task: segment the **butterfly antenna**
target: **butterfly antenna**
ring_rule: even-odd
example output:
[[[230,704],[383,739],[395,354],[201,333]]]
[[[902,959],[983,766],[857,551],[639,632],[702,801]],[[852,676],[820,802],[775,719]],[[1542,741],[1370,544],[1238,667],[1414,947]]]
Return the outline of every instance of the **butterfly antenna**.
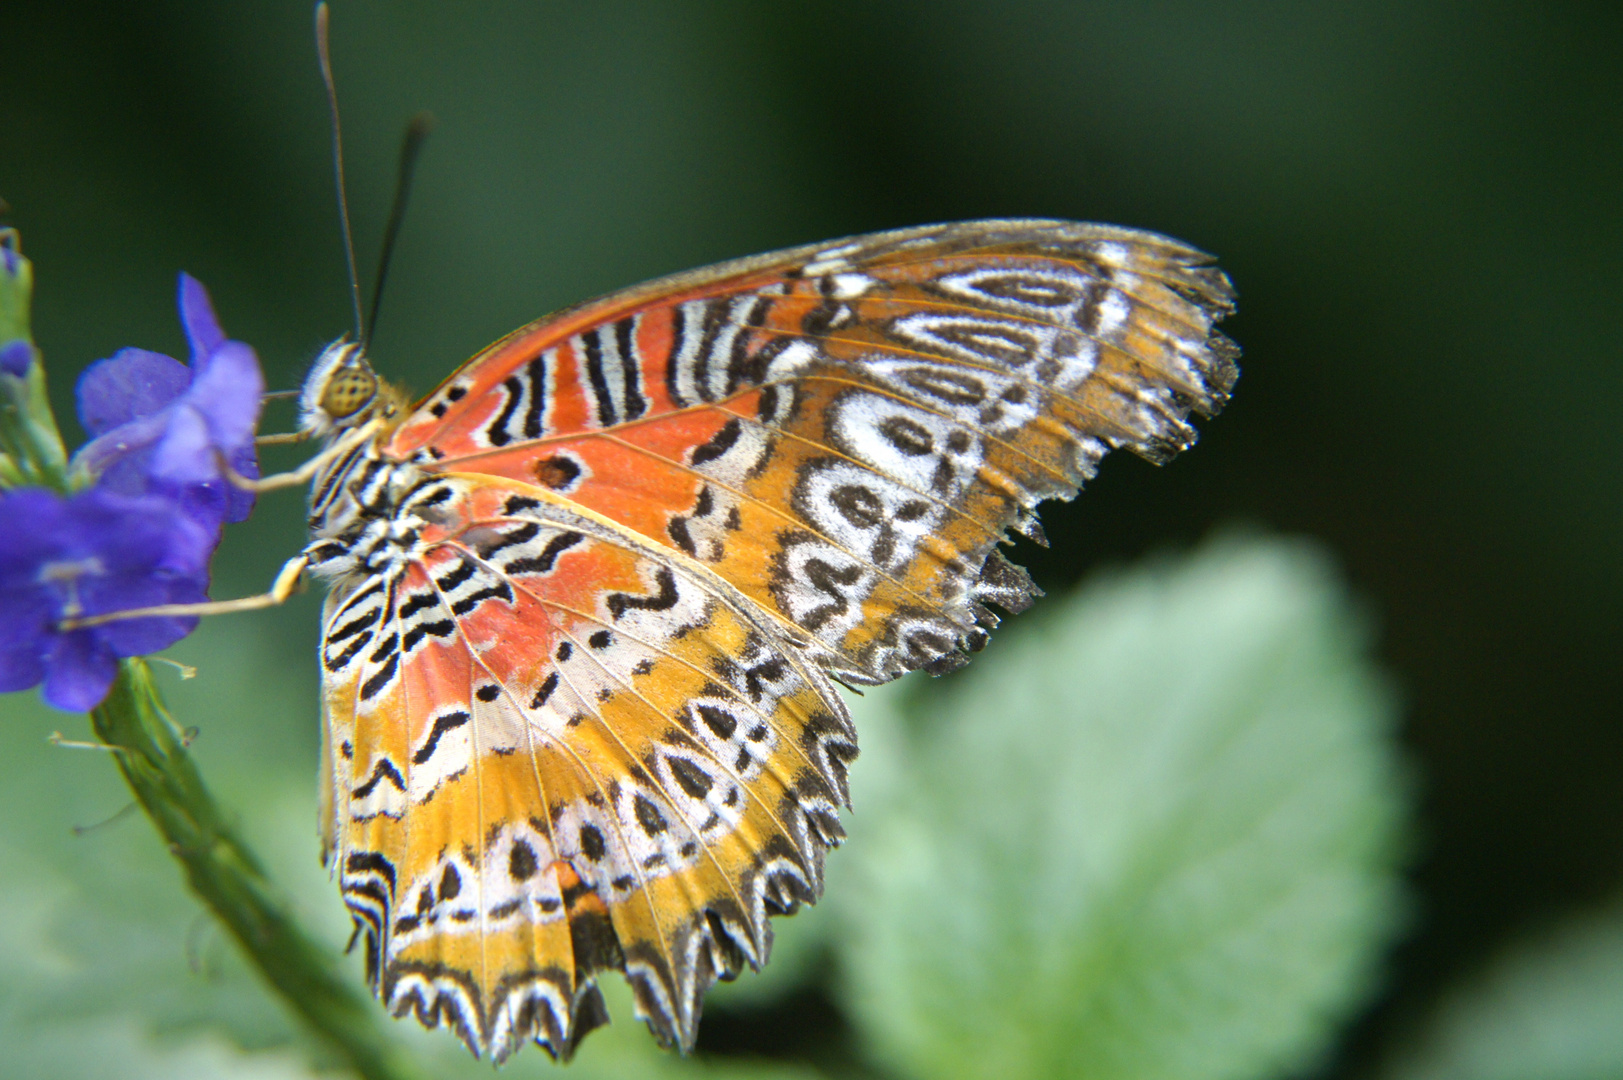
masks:
[[[357,336],[361,334],[363,325],[361,303],[352,233],[345,186],[340,119],[329,49],[329,6],[324,1],[317,4],[315,17],[318,58],[329,104],[337,194],[341,227]]]
[[[395,245],[404,220],[418,158],[434,123],[434,117],[429,112],[420,112],[410,121],[403,141],[394,196],[383,240],[379,265],[362,343],[369,347],[376,328],[385,284]]]

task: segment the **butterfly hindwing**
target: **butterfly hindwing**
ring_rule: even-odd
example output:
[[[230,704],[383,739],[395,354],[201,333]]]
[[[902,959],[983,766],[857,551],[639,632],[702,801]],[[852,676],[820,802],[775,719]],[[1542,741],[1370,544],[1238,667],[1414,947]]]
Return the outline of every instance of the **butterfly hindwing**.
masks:
[[[712,568],[752,599],[815,635],[835,655],[835,671],[848,682],[883,682],[913,668],[948,670],[981,645],[995,619],[986,604],[1020,611],[1035,593],[1027,577],[995,552],[1009,528],[1038,535],[1033,509],[1045,498],[1070,498],[1112,446],[1162,461],[1194,441],[1186,416],[1221,408],[1235,377],[1234,349],[1212,326],[1231,309],[1232,291],[1205,255],[1164,237],[1130,230],[1059,222],[993,220],[880,234],[745,260],[627,290],[520,330],[475,359],[422,403],[390,444],[397,454],[424,452],[453,467],[544,485]]]
[[[491,477],[450,473],[401,506],[417,531],[408,561],[330,602],[324,643],[335,857],[344,894],[365,935],[372,975],[390,1011],[452,1026],[472,1048],[500,1059],[531,1037],[563,1056],[605,1016],[593,980],[604,969],[624,970],[641,1012],[664,1042],[691,1047],[702,995],[715,980],[764,962],[771,942],[767,918],[818,896],[823,852],[842,837],[837,817],[855,737],[814,642],[763,613],[701,563],[672,557],[644,538],[537,487]]]

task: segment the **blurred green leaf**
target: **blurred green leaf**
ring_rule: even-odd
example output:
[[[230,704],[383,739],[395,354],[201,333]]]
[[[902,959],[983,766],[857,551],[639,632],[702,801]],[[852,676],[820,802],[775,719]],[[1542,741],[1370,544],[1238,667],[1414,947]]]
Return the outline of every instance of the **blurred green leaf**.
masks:
[[[48,710],[32,694],[6,695],[0,708],[0,819],[7,825],[0,837],[0,925],[0,1014],[13,1030],[58,1034],[56,1075],[97,1075],[95,1041],[72,1036],[77,1029],[127,1020],[144,1032],[186,1039],[211,1031],[244,1047],[286,1046],[298,1038],[288,1016],[247,968],[228,939],[187,891],[182,875],[149,822],[138,813],[119,813],[132,803],[110,753],[50,746],[45,738],[54,728],[75,741],[92,739],[85,718]],[[310,833],[310,811],[290,816],[270,794],[295,782],[283,762],[269,756],[259,790],[230,784],[229,803],[255,825],[254,835],[291,829]],[[183,721],[206,721],[206,742],[230,743],[229,724],[181,713]],[[241,720],[262,718],[252,705],[235,710]],[[309,774],[296,777],[304,803],[308,804]],[[230,644],[234,636],[228,628],[216,637]],[[328,941],[341,948],[344,937],[329,933]],[[260,700],[275,703],[280,695],[268,692]],[[0,1035],[0,1044],[10,1048],[15,1040]]]
[[[0,1023],[0,1037],[5,1047],[5,1075],[32,1080],[316,1080],[317,1075],[294,1052],[253,1053],[242,1050],[217,1034],[196,1035],[180,1042],[155,1039],[145,1025],[130,1015],[83,1020],[24,1026]]]
[[[114,816],[129,800],[108,753],[51,746],[45,738],[55,728],[73,740],[88,738],[84,718],[48,710],[30,693],[0,696],[0,958],[0,1076],[38,1080],[220,1077],[224,1080],[292,1080],[315,1075],[304,1062],[332,1060],[307,1040],[184,886],[183,877],[141,814]],[[221,619],[173,651],[199,670],[196,679],[164,685],[178,722],[202,726],[193,749],[308,926],[337,948],[348,938],[349,922],[336,888],[316,860],[314,744],[317,709],[313,673],[291,680],[260,619]],[[623,980],[613,975],[602,980],[614,1023],[587,1040],[567,1074],[574,1080],[790,1080],[807,1072],[765,1063],[684,1060],[659,1049],[633,1011]],[[391,1019],[386,1028],[440,1080],[489,1080],[491,1065],[473,1059],[449,1032]],[[502,1068],[506,1079],[561,1075],[543,1052],[530,1047]],[[348,962],[356,987],[364,985],[358,956]],[[73,825],[96,826],[76,836]]]
[[[168,851],[181,866],[191,892],[206,904],[211,917],[231,934],[244,958],[325,1047],[365,1080],[427,1080],[386,1033],[373,999],[357,985],[338,952],[302,927],[286,895],[242,837],[233,817],[215,798],[187,747],[193,736],[176,724],[158,689],[150,665],[136,657],[121,662],[109,695],[88,714],[99,746],[118,748],[111,757]]]
[[[1502,957],[1484,975],[1448,999],[1421,1040],[1386,1073],[1390,1080],[1618,1080],[1623,1077],[1623,903],[1621,899],[1605,912],[1528,943]]]
[[[1390,935],[1401,908],[1396,866],[1404,786],[1388,738],[1392,698],[1366,659],[1365,635],[1325,557],[1306,543],[1226,539],[1183,559],[1104,580],[1024,621],[968,672],[920,699],[906,778],[850,855],[853,870],[838,901],[849,928],[840,937],[848,1011],[881,1063],[913,1077],[1229,1078],[1272,1075],[1303,1066],[1367,989],[1378,948]]]

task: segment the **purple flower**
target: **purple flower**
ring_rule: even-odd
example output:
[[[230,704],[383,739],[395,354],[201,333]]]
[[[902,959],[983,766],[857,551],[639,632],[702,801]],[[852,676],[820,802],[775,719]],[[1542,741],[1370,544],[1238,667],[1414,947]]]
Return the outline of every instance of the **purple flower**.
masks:
[[[155,652],[188,634],[198,622],[195,617],[138,618],[67,631],[60,629],[62,619],[175,603],[206,600],[209,560],[217,533],[179,510],[177,504],[160,496],[128,497],[96,487],[65,498],[40,488],[22,488],[0,495],[0,519],[9,524],[0,533],[0,691],[17,691],[44,682],[43,696],[50,705],[69,711],[87,711],[103,700],[116,674],[116,658]]]
[[[0,371],[20,378],[26,375],[34,355],[33,347],[28,341],[17,339],[0,346]]]
[[[218,466],[222,458],[244,477],[259,476],[254,439],[264,386],[256,355],[249,345],[226,339],[203,285],[188,275],[180,275],[179,310],[191,349],[190,368],[165,355],[129,347],[91,366],[80,379],[77,390],[81,422],[94,438],[75,455],[74,466],[95,476],[99,487],[126,495],[163,494],[179,500],[193,519],[213,527],[247,518],[255,496],[228,482]]]

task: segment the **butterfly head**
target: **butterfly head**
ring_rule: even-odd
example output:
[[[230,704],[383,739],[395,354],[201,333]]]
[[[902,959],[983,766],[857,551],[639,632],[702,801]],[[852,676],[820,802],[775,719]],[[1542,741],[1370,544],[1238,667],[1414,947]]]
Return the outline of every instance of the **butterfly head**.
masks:
[[[364,347],[346,336],[329,344],[318,357],[304,384],[300,398],[300,429],[311,436],[320,437],[355,428],[372,421],[390,422],[402,416],[405,399],[401,392],[378,377],[365,356]]]

